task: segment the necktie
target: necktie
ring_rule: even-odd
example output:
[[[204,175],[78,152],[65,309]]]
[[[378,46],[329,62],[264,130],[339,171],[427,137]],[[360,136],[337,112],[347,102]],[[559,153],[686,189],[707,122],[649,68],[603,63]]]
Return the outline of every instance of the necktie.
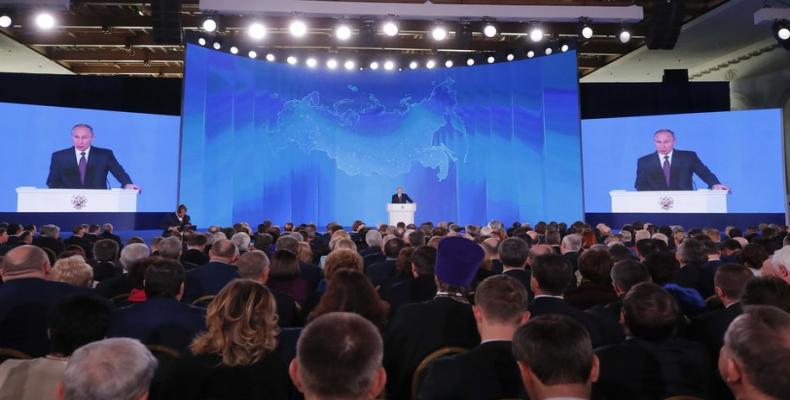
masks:
[[[669,157],[665,155],[664,157],[663,168],[663,175],[664,175],[667,187],[671,186],[670,185],[670,166]]]
[[[78,166],[80,175],[81,183],[83,186],[85,182],[86,166],[87,162],[85,157],[86,153],[84,152],[80,152],[81,156],[79,160]]]

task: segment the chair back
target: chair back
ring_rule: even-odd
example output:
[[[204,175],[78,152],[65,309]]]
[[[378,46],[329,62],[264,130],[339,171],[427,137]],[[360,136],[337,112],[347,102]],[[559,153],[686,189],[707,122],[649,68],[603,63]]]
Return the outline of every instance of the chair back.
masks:
[[[130,293],[126,292],[128,293],[124,293],[116,295],[110,298],[110,301],[117,307],[121,307],[131,304],[128,300]]]
[[[417,399],[422,382],[425,370],[431,363],[437,359],[448,356],[465,352],[468,349],[461,347],[449,346],[447,347],[443,347],[427,355],[418,365],[412,377],[411,398],[413,400]]]
[[[194,300],[191,304],[195,306],[206,308],[211,301],[217,296],[214,295],[206,295],[198,298]]]

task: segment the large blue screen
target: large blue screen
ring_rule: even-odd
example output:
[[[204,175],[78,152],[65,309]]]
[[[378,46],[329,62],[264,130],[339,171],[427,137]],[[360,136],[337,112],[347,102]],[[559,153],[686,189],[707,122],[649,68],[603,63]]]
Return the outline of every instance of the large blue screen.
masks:
[[[134,182],[142,188],[137,205],[137,210],[142,212],[169,211],[174,209],[177,195],[178,177],[179,117],[159,115],[72,108],[6,103],[0,103],[0,113],[3,125],[3,160],[5,172],[0,174],[0,212],[15,212],[17,204],[16,188],[24,186],[46,188],[52,153],[72,146],[71,127],[79,123],[92,125],[94,132],[93,146],[112,150],[116,158]],[[112,175],[108,174],[110,187],[121,187]]]
[[[194,221],[200,225],[263,220],[349,224],[358,218],[370,223],[386,222],[385,205],[400,184],[417,204],[417,222],[425,220],[482,223],[492,219],[533,222],[540,219],[572,220],[582,218],[581,157],[576,56],[573,52],[531,60],[471,67],[406,70],[401,72],[329,70],[255,60],[189,45],[187,50],[183,119],[180,200],[188,205]]]
[[[656,151],[653,141],[654,133],[660,129],[671,129],[676,135],[675,149],[693,151],[721,183],[728,185],[732,189],[728,199],[728,213],[784,213],[785,194],[781,111],[777,109],[761,110],[670,115],[586,120],[582,121],[584,166],[585,208],[587,212],[611,212],[610,190],[635,190],[637,159]],[[695,174],[694,181],[696,188],[705,190],[708,186]]]

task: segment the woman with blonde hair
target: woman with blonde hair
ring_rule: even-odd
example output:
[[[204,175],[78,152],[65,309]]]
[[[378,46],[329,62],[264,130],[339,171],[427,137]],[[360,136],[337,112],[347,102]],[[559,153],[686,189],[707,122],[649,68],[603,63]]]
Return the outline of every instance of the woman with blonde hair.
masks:
[[[273,295],[263,284],[247,279],[236,279],[227,284],[208,306],[206,317],[207,330],[195,338],[190,347],[190,351],[174,362],[166,381],[165,398],[174,399],[289,399],[291,388],[286,366],[282,360],[271,353],[276,348],[279,329],[277,324],[276,303]]]
[[[77,255],[60,259],[56,261],[52,269],[52,280],[70,284],[74,286],[89,287],[93,287],[93,269],[90,265],[86,263],[84,257]]]

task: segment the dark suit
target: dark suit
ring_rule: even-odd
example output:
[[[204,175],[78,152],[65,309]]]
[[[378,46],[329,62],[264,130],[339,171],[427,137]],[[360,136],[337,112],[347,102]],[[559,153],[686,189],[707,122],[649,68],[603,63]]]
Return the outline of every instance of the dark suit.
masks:
[[[702,314],[694,318],[688,330],[688,337],[697,342],[704,344],[708,351],[713,366],[718,365],[719,350],[723,347],[723,338],[726,331],[732,321],[742,313],[742,307],[740,303],[736,303],[728,307]],[[716,373],[713,384],[714,398],[724,400],[733,399],[734,397],[731,391],[722,380],[720,376]]]
[[[527,291],[529,301],[532,301],[534,297],[534,293],[532,291],[530,282],[531,280],[531,270],[522,268],[518,268],[514,269],[509,269],[503,272],[503,274],[516,278],[523,285]]]
[[[109,299],[118,295],[130,293],[135,286],[134,283],[127,273],[122,275],[110,278],[100,282],[96,287],[96,292],[102,296]]]
[[[623,327],[619,321],[623,303],[622,297],[618,300],[606,305],[593,307],[585,312],[593,317],[600,330],[602,339],[602,345],[622,343],[625,339],[625,333]]]
[[[85,237],[81,237],[74,235],[62,241],[65,247],[75,245],[80,246],[85,252],[87,258],[92,258],[92,247],[88,241]]]
[[[466,399],[475,400],[513,398],[526,398],[517,365],[512,355],[512,346],[510,341],[491,341],[479,345],[468,352],[450,357],[438,359],[431,364],[426,371],[423,383],[418,398],[422,400]]]
[[[710,187],[720,183],[716,176],[702,163],[695,152],[673,149],[670,167],[670,181],[668,186],[663,171],[663,155],[660,160],[657,151],[639,158],[637,165],[637,176],[635,184],[636,190],[641,191],[672,190],[693,190],[692,175],[696,174]]]
[[[363,258],[364,267],[366,268],[376,263],[385,261],[386,257],[380,247],[374,246],[361,251],[359,253]]]
[[[611,285],[594,283],[589,281],[584,281],[576,288],[565,293],[565,301],[570,305],[580,310],[586,310],[595,306],[608,304],[618,300],[618,297],[615,293]]]
[[[117,160],[111,150],[92,146],[87,156],[87,160],[84,185],[81,181],[75,148],[71,147],[53,153],[51,159],[50,170],[47,182],[49,188],[103,189],[108,188],[107,177],[109,172],[124,186],[132,183],[131,179]]]
[[[386,260],[369,266],[370,267],[365,268],[365,274],[367,275],[374,287],[379,286],[396,276],[396,259],[387,259]]]
[[[703,265],[688,264],[681,267],[676,278],[676,283],[683,287],[696,289],[703,298],[706,299],[714,294],[714,277],[712,272]]]
[[[177,226],[179,229],[179,231],[183,231],[186,229],[193,229],[193,225],[191,223],[191,216],[185,214],[180,221],[176,212],[167,214],[164,223],[164,230],[163,234],[169,230],[169,228]]]
[[[216,295],[228,282],[239,277],[238,271],[237,267],[221,262],[212,261],[202,266],[189,271],[186,274],[184,293],[182,300],[184,302],[190,303],[200,297],[208,295]]]
[[[116,262],[108,261],[102,261],[104,262],[99,262],[93,267],[94,275],[94,281],[100,282],[119,276],[123,275],[123,270]]]
[[[99,239],[110,239],[116,242],[119,246],[119,252],[121,248],[122,249],[123,245],[119,236],[107,231],[104,231],[98,235]]]
[[[425,276],[419,276],[415,278],[396,282],[392,285],[380,289],[381,298],[390,304],[389,319],[391,320],[399,309],[406,304],[417,303],[430,300],[435,296],[437,289],[433,275],[427,275]]]
[[[24,278],[7,281],[0,285],[0,347],[12,348],[23,352],[33,357],[41,357],[51,352],[47,329],[48,315],[53,305],[59,300],[72,294],[85,293],[91,293],[91,290],[63,283],[34,278]]]
[[[563,299],[552,297],[536,297],[530,305],[529,308],[532,318],[548,314],[558,314],[567,316],[572,318],[583,325],[588,331],[591,337],[593,347],[599,346],[603,341],[600,333],[600,329],[596,321],[588,314],[572,307],[566,303]]]
[[[174,298],[153,297],[142,302],[118,309],[114,314],[107,337],[126,337],[135,338],[146,344],[154,344],[167,346],[184,353],[198,332],[206,330],[204,309],[181,303]]]
[[[396,194],[392,195],[392,198],[391,203],[395,204],[408,203],[413,203],[413,201],[407,194],[403,193],[399,196],[396,192]]]
[[[419,363],[432,352],[442,347],[457,346],[469,349],[479,344],[480,339],[470,304],[465,304],[450,298],[439,297],[425,302],[405,305],[398,312],[390,324],[385,342],[384,366],[387,371],[387,378],[388,397],[395,400],[408,399],[411,385],[412,376]]]
[[[56,239],[52,237],[46,236],[39,236],[38,238],[34,239],[33,244],[34,245],[41,248],[47,248],[53,251],[56,256],[63,252],[65,248],[64,243],[60,239]]]
[[[596,351],[600,361],[600,375],[598,381],[594,386],[593,399],[650,399],[662,399],[674,396],[695,396],[701,398],[708,398],[710,380],[713,369],[707,357],[704,347],[696,343],[681,339],[673,339],[658,343],[630,337],[624,343],[601,348]]]
[[[180,258],[181,263],[185,266],[183,267],[188,270],[205,264],[209,262],[209,257],[203,252],[197,249],[188,249],[183,252]]]

